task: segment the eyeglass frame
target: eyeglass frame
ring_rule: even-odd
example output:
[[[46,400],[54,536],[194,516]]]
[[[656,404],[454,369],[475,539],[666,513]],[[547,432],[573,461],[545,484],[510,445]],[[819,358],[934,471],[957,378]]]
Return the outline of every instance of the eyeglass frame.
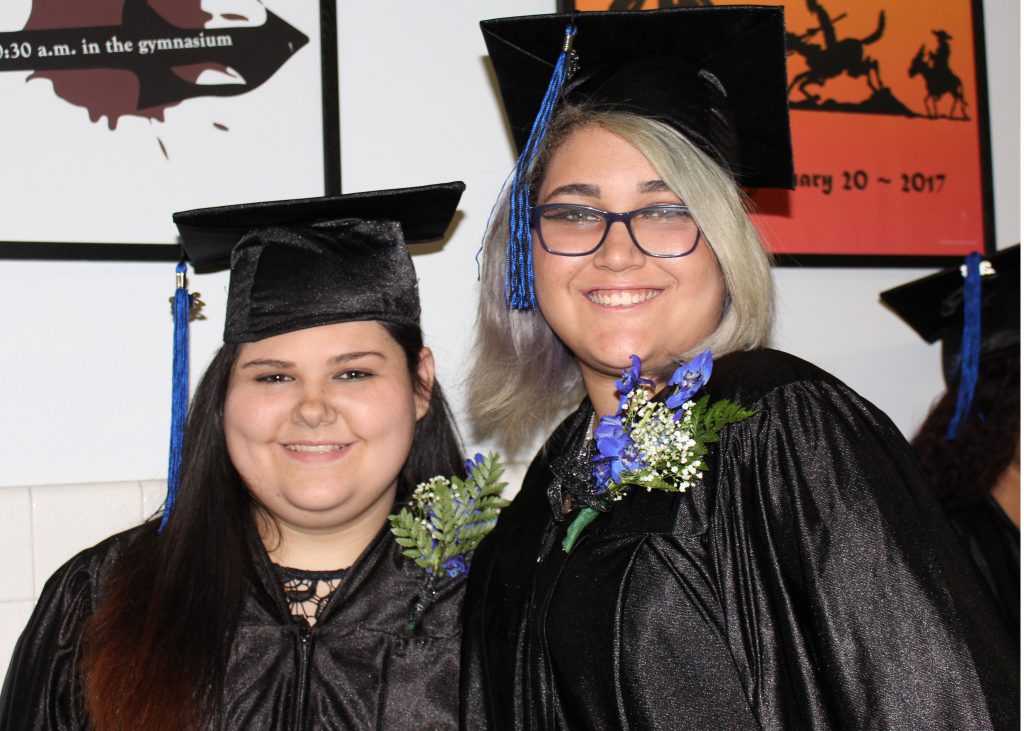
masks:
[[[632,218],[637,214],[655,209],[683,209],[687,214],[691,213],[689,207],[683,204],[658,204],[644,207],[630,211],[618,213],[580,204],[556,203],[531,206],[529,212],[530,226],[537,231],[542,248],[552,255],[575,257],[594,254],[602,247],[610,231],[612,224],[622,221],[634,246],[645,256],[662,259],[673,258],[681,258],[692,254],[701,240],[703,233],[698,225],[694,242],[688,250],[678,254],[655,254],[644,249],[637,240],[631,225]],[[554,208],[568,208],[586,211],[599,215],[605,222],[605,230],[597,244],[591,249],[583,252],[571,253],[561,252],[550,249],[544,240],[540,224],[540,217],[543,212]]]

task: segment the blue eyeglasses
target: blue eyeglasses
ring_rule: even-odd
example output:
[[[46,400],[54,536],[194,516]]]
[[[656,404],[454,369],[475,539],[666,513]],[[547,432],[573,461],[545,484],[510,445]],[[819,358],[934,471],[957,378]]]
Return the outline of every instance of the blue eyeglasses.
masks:
[[[583,256],[595,253],[603,244],[614,222],[623,222],[634,244],[644,255],[659,258],[676,258],[691,255],[699,242],[701,233],[687,206],[680,204],[654,205],[623,213],[614,213],[587,206],[570,204],[547,204],[530,207],[530,226],[538,233],[542,247],[549,253],[562,256]]]

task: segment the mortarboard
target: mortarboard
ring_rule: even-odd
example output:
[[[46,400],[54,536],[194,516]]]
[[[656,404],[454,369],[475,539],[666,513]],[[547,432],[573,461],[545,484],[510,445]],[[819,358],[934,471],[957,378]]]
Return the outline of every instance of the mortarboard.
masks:
[[[517,151],[526,145],[570,24],[577,28],[572,43],[577,69],[563,85],[558,103],[585,103],[597,109],[631,112],[667,122],[734,173],[739,183],[754,187],[792,187],[793,170],[788,109],[784,19],[782,7],[736,6],[540,15],[487,20],[480,23],[499,86]]]
[[[307,327],[354,320],[382,320],[418,325],[420,311],[415,272],[406,245],[443,239],[465,186],[460,181],[446,184],[305,199],[225,206],[174,213],[184,250],[198,270],[232,261],[224,342],[248,342]]]
[[[947,269],[880,293],[880,299],[928,343],[942,341],[944,374],[947,384],[955,384],[960,355],[964,318],[965,266]],[[1020,249],[1019,245],[998,252],[980,261],[980,357],[984,358],[999,351],[1019,345],[1020,317]]]
[[[788,112],[784,17],[782,7],[737,6],[541,15],[488,20],[480,23],[519,155],[513,175],[510,205],[510,233],[506,281],[506,302],[515,309],[532,309],[535,305],[528,211],[530,196],[528,175],[549,124],[561,104],[581,104],[594,110],[624,111],[666,122],[733,174],[739,184],[756,187],[792,187],[794,178]]]
[[[1020,324],[1020,245],[997,252],[986,259],[977,254],[970,254],[963,266],[950,268],[881,293],[881,300],[930,344],[941,339],[943,373],[948,388],[959,388],[958,408],[946,438],[954,437],[965,414],[969,411],[980,362],[991,356],[1019,346]]]
[[[460,181],[445,184],[302,199],[242,204],[178,212],[172,215],[181,235],[183,252],[197,270],[208,271],[230,265],[231,269],[224,337],[226,343],[249,342],[305,328],[347,321],[374,320],[419,325],[420,307],[416,274],[406,245],[443,239],[466,185]],[[171,439],[167,493],[161,531],[172,509],[178,487],[188,395],[188,320],[193,297],[184,289],[185,261],[178,264],[178,284],[174,299],[175,333]]]

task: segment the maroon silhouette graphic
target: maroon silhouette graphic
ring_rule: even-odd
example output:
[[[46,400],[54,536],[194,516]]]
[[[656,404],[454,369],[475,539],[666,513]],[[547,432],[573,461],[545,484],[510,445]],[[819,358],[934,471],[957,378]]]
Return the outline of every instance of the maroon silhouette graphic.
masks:
[[[963,95],[963,86],[961,80],[952,70],[949,63],[951,52],[950,41],[952,37],[944,30],[932,30],[938,42],[936,50],[927,52],[923,44],[912,61],[908,73],[911,78],[920,75],[924,78],[927,91],[924,102],[928,118],[940,118],[939,103],[947,94],[953,97],[947,118],[967,120],[966,102]]]
[[[198,0],[34,0],[24,31],[0,34],[0,48],[4,54],[3,71],[32,70],[29,80],[50,79],[56,95],[69,103],[86,108],[93,123],[106,116],[109,129],[115,129],[120,118],[128,115],[163,121],[166,109],[198,96],[229,96],[247,93],[269,79],[291,56],[308,43],[308,37],[268,10],[263,25],[204,28],[211,16],[200,9]],[[196,83],[206,70],[222,71],[231,83]]]

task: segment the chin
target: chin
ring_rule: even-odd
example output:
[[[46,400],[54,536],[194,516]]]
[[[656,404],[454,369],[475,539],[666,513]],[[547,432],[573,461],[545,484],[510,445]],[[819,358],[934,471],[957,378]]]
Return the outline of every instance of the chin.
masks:
[[[653,348],[636,343],[624,343],[611,348],[606,348],[599,356],[599,362],[605,365],[604,370],[617,376],[624,370],[631,366],[631,356],[636,355],[644,365],[644,371],[658,359]]]
[[[331,510],[347,502],[352,496],[352,491],[345,489],[336,479],[306,483],[293,483],[287,490],[283,490],[282,494],[290,505],[302,510],[315,511]]]
[[[337,499],[325,499],[321,500],[311,499],[290,500],[287,507],[292,514],[304,516],[313,522],[320,522],[324,520],[331,521],[335,513],[342,512],[347,512],[345,505],[346,501]]]

